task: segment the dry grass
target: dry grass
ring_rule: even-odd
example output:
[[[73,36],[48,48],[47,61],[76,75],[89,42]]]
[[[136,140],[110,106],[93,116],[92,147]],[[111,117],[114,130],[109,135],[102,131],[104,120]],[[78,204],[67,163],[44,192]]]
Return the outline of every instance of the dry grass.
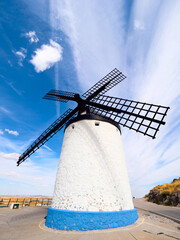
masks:
[[[175,182],[168,184],[159,185],[153,188],[152,190],[156,191],[160,193],[167,192],[165,191],[169,192],[169,194],[175,193],[176,192],[180,192],[180,179],[176,180]]]

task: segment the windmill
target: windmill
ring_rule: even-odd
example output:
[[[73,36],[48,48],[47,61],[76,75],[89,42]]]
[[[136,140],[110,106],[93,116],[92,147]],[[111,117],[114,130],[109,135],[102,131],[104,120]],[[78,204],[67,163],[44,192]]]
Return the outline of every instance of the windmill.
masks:
[[[56,180],[52,205],[48,210],[46,221],[46,226],[57,229],[66,230],[85,230],[102,229],[126,226],[134,223],[138,217],[137,212],[133,205],[132,198],[122,146],[121,139],[121,132],[120,125],[136,131],[154,139],[161,125],[165,124],[164,119],[168,111],[169,107],[151,104],[103,95],[109,90],[118,84],[126,78],[119,70],[115,68],[81,96],[76,93],[57,90],[51,90],[43,97],[45,99],[64,102],[73,101],[77,102],[77,106],[73,109],[69,109],[47,128],[19,158],[17,162],[18,166],[52,137],[60,130],[65,127],[64,137]]]

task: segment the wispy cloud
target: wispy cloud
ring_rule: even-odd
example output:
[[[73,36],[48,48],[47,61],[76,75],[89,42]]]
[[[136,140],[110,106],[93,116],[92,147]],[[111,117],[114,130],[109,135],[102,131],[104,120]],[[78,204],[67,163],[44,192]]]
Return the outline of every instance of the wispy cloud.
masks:
[[[29,158],[18,167],[16,163],[22,151],[26,149],[30,142],[32,142],[32,138],[29,142],[24,143],[24,141],[20,140],[15,141],[9,139],[5,136],[0,135],[0,166],[1,164],[0,173],[0,182],[3,181],[3,184],[1,184],[0,194],[19,195],[30,194],[34,195],[36,194],[49,195],[53,195],[53,190],[56,172],[54,165],[57,165],[57,160],[54,155],[54,152],[47,149],[42,148],[38,151],[36,153],[33,160]],[[9,184],[13,184],[13,188],[10,187]]]
[[[134,23],[134,28],[138,30],[144,30],[145,28],[144,24],[138,20],[135,20]]]
[[[39,39],[37,36],[35,31],[30,31],[26,33],[25,34],[25,35],[28,39],[29,37],[29,42],[32,43],[36,43],[40,40]]]
[[[4,77],[1,73],[0,76],[0,78],[5,79],[6,79],[5,76]]]
[[[16,51],[16,53],[15,51],[16,55],[23,59],[25,58],[25,54],[24,53],[20,51]]]
[[[158,182],[164,182],[178,175],[180,170],[180,154],[179,149],[180,141],[179,136],[180,128],[179,121],[180,111],[179,106],[180,100],[180,83],[179,78],[180,72],[179,68],[180,58],[180,34],[177,30],[180,26],[180,2],[175,0],[174,5],[167,1],[134,1],[129,10],[123,1],[103,1],[103,11],[102,6],[96,1],[91,1],[87,2],[81,1],[76,2],[72,1],[57,1],[52,1],[51,11],[52,17],[59,18],[59,26],[69,38],[69,42],[73,50],[74,58],[79,80],[83,90],[93,85],[97,80],[115,67],[118,68],[129,77],[118,87],[112,91],[118,96],[145,102],[170,106],[171,108],[166,119],[167,124],[161,128],[156,140],[152,140],[135,132],[124,129],[122,129],[123,135],[122,135],[130,180],[133,184],[132,189],[134,194],[141,196],[148,192],[149,189]]]
[[[37,194],[48,195],[52,195],[55,175],[55,171],[50,168],[42,167],[40,167],[34,163],[30,160],[29,159],[19,167],[16,166],[16,161],[19,154],[15,153],[10,153],[8,154],[0,152],[0,163],[1,167],[0,172],[1,177],[0,181],[3,180],[1,179],[6,180],[0,190],[0,194],[19,195],[29,195],[33,194],[33,195]],[[9,184],[13,184],[13,190],[9,185]],[[27,187],[22,187],[22,186],[26,186]],[[16,183],[15,185],[12,183]],[[48,176],[47,174],[48,171]]]
[[[11,113],[7,108],[0,106],[0,111],[4,113],[9,114]]]
[[[20,96],[22,95],[22,92],[20,91],[15,87],[14,88],[14,84],[15,83],[6,81],[7,85],[9,85],[11,89],[15,92]]]
[[[35,55],[33,55],[31,61],[30,59],[30,64],[31,62],[34,66],[37,73],[42,72],[51,67],[57,62],[62,60],[62,54],[63,50],[61,46],[59,44],[52,40],[50,40],[50,44],[42,45],[41,48],[37,49],[36,48]]]
[[[19,51],[13,51],[13,53],[17,56],[18,60],[18,64],[22,67],[23,66],[23,62],[26,57],[27,50],[26,49],[22,47]]]
[[[122,11],[116,11],[122,7],[123,7],[123,1],[103,1],[103,7],[95,1],[86,2],[82,1],[75,2],[71,1],[60,1],[52,1],[51,11],[52,17],[59,21],[57,26],[67,35],[72,48],[79,81],[84,91],[91,86],[95,81],[103,76],[107,72],[112,70],[115,66],[118,67],[124,61],[122,57],[123,53],[123,48],[121,47],[124,41],[124,20]],[[81,13],[83,8],[83,14]]]
[[[18,136],[20,134],[18,132],[13,130],[5,129],[5,131],[12,135]]]
[[[11,159],[18,160],[18,157],[21,156],[17,153],[6,153],[0,152],[0,157],[8,159]]]
[[[49,147],[46,145],[44,145],[42,146],[51,152],[53,152],[53,150]]]
[[[150,140],[142,136],[136,136],[136,133],[128,133],[123,135],[123,139],[130,178],[134,185],[133,189],[134,194],[139,186],[138,192],[141,196],[147,192],[151,187],[163,182],[170,181],[179,175],[180,167],[180,152],[178,147],[180,143],[179,136],[180,128],[178,124],[180,115],[179,106],[180,87],[179,78],[179,68],[180,56],[179,58],[180,48],[178,43],[180,40],[180,34],[176,30],[179,26],[180,17],[178,13],[180,6],[178,2],[173,6],[166,2],[159,7],[160,2],[146,1],[143,12],[141,2],[136,1],[133,10],[133,18],[137,19],[140,15],[141,22],[146,22],[146,26],[143,32],[135,31],[129,32],[127,44],[127,58],[131,60],[127,64],[127,68],[133,81],[132,85],[133,89],[131,92],[136,99],[147,102],[170,106],[171,108],[166,119],[167,123],[161,128],[156,140]],[[132,55],[132,45],[134,50]],[[133,59],[138,59],[138,62]],[[140,166],[141,171],[138,170]]]
[[[11,179],[16,179],[16,180],[20,179],[20,174],[18,174],[18,173],[14,171],[10,171],[6,172],[4,171],[0,171],[0,175],[4,177],[8,177],[6,178],[13,180]]]
[[[122,130],[122,137],[129,175],[132,186],[133,196],[143,196],[154,185],[168,181],[180,174],[180,153],[179,149],[180,143],[179,135],[180,129],[180,83],[179,79],[180,73],[179,67],[180,59],[180,34],[178,30],[180,26],[180,2],[175,0],[172,5],[171,1],[150,0],[144,1],[134,0],[132,4],[128,5],[129,1],[117,0],[112,1],[104,0],[103,5],[96,1],[50,0],[51,10],[51,20],[55,21],[54,28],[62,30],[66,35],[72,50],[79,83],[83,91],[86,90],[107,73],[115,67],[119,68],[128,78],[109,93],[111,95],[158,104],[166,105],[171,107],[166,120],[166,125],[161,127],[156,139],[152,140],[142,135],[124,128]],[[27,147],[27,143],[21,142],[16,137],[16,142],[6,138],[7,134],[0,134],[0,152],[1,176],[5,179],[15,181],[26,184],[25,191],[30,194],[35,190],[40,193],[44,191],[44,186],[48,184],[48,191],[53,188],[54,179],[56,170],[51,169],[49,165],[43,168],[41,159],[45,159],[47,164],[53,161],[53,152],[47,147],[41,148],[32,159],[27,161],[17,168],[16,163],[19,153]],[[34,52],[31,61],[37,72],[43,72],[62,60],[62,47],[52,39],[49,44],[44,44]],[[21,49],[14,52],[21,66],[26,56],[26,50]],[[27,36],[32,43],[37,41],[35,37],[34,31],[30,31]],[[56,87],[60,85],[58,76],[59,72],[58,65],[55,69],[56,73]],[[0,110],[1,114],[10,114],[9,110],[1,105]],[[19,188],[15,188],[14,192],[18,195]],[[27,189],[29,183],[32,187]]]
[[[1,135],[5,133],[0,129],[0,133]]]

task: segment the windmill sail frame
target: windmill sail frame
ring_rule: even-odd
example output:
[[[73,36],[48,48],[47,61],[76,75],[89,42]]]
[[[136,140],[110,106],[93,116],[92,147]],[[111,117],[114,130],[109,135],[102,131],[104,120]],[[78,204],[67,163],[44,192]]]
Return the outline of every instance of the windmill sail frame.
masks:
[[[60,130],[64,127],[64,126],[72,117],[76,115],[79,110],[77,106],[74,110],[70,109],[69,109],[55,121],[37,138],[23,154],[21,154],[17,162],[17,167],[44,144]],[[106,92],[126,78],[119,70],[115,68],[86,92],[82,95],[87,98],[86,99],[86,100],[90,100],[99,95],[101,92],[104,93]],[[63,91],[55,90],[51,90],[49,94],[53,95],[53,93],[61,92]],[[65,92],[64,92],[66,96],[73,97],[73,93]],[[61,101],[66,102],[68,101],[61,99]],[[56,96],[55,99],[48,99],[51,100],[57,100]]]
[[[17,162],[18,166],[51,138],[60,130],[64,127],[67,122],[85,109],[85,106],[88,106],[90,113],[95,114],[101,117],[112,120],[122,126],[136,131],[150,137],[154,139],[156,135],[159,130],[160,126],[165,124],[164,119],[167,114],[169,107],[146,103],[120,98],[113,97],[104,95],[104,94],[126,78],[119,70],[115,68],[103,78],[82,95],[85,99],[80,98],[79,94],[71,92],[56,90],[51,89],[43,98],[45,99],[59,101],[67,103],[69,100],[76,101],[79,105],[74,109],[69,109],[48,127],[30,146],[19,158]]]

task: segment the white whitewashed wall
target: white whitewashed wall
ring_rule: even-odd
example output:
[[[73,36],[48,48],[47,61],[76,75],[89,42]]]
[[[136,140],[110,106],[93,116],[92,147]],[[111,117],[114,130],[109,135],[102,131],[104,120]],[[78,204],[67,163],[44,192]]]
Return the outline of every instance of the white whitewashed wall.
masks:
[[[80,121],[73,123],[66,128],[63,143],[56,179],[54,194],[52,204],[52,208],[83,211],[116,211],[132,209],[134,208],[132,201],[131,193],[124,156],[120,132],[116,126],[107,122],[94,120],[80,120]],[[99,126],[95,126],[95,123],[99,123]]]

